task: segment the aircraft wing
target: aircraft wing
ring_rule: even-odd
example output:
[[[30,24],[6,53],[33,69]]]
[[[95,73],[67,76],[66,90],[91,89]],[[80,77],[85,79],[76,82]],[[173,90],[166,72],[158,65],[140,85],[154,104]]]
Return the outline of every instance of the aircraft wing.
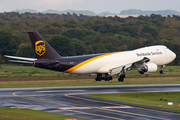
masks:
[[[8,60],[12,62],[25,63],[32,63],[36,60],[38,60],[36,58],[32,58],[20,57],[14,56],[4,55],[4,57],[5,57],[13,59],[17,59],[15,60]]]
[[[115,75],[120,74],[120,76],[123,72],[135,69],[139,68],[144,66],[144,64],[150,61],[149,58],[145,57],[143,59],[132,63],[128,63],[128,64],[117,67],[110,70],[111,71],[111,75]]]

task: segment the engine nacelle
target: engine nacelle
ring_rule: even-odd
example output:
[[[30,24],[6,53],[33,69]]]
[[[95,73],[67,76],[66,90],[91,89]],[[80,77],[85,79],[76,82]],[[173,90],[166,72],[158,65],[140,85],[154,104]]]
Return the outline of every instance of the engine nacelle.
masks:
[[[147,64],[138,70],[140,74],[151,74],[157,71],[158,67],[155,63],[147,63]]]

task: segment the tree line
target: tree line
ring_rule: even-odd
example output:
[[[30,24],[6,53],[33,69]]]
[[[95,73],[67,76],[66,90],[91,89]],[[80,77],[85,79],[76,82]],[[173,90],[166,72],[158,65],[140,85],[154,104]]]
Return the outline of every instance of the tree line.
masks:
[[[27,33],[29,31],[38,31],[49,43],[60,55],[64,56],[68,56],[90,54],[109,52],[122,51],[131,50],[142,47],[146,46],[157,45],[165,45],[176,53],[177,57],[171,65],[180,65],[180,16],[173,15],[164,17],[164,16],[152,14],[149,16],[143,16],[135,17],[121,18],[117,16],[102,17],[96,16],[91,17],[87,16],[71,14],[62,15],[54,14],[28,13],[21,14],[14,12],[9,13],[0,13],[0,54],[5,55],[13,55],[27,57],[35,57],[35,55]]]

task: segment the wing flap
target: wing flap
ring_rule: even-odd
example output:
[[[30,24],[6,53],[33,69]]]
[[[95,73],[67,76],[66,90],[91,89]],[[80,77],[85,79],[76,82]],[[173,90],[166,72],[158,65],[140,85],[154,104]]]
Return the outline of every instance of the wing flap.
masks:
[[[145,57],[143,59],[135,62],[124,65],[114,68],[110,70],[111,72],[110,73],[111,75],[115,75],[120,74],[120,75],[124,72],[130,70],[136,69],[136,68],[144,66],[144,64],[150,61],[149,58]]]
[[[115,68],[111,70],[111,75],[115,75],[121,72],[124,66],[120,66],[120,67]]]
[[[129,63],[129,64],[122,66],[116,67],[118,68],[113,68],[113,69],[109,71],[111,71],[111,75],[122,74],[123,72],[124,71],[129,70],[132,65],[132,63]]]

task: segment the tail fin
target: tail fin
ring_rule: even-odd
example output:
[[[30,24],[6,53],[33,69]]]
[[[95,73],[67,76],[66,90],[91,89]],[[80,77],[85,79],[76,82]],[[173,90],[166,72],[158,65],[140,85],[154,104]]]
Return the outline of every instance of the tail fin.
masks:
[[[28,32],[30,38],[32,43],[32,45],[34,49],[37,59],[54,59],[62,57],[47,43],[37,32]]]

